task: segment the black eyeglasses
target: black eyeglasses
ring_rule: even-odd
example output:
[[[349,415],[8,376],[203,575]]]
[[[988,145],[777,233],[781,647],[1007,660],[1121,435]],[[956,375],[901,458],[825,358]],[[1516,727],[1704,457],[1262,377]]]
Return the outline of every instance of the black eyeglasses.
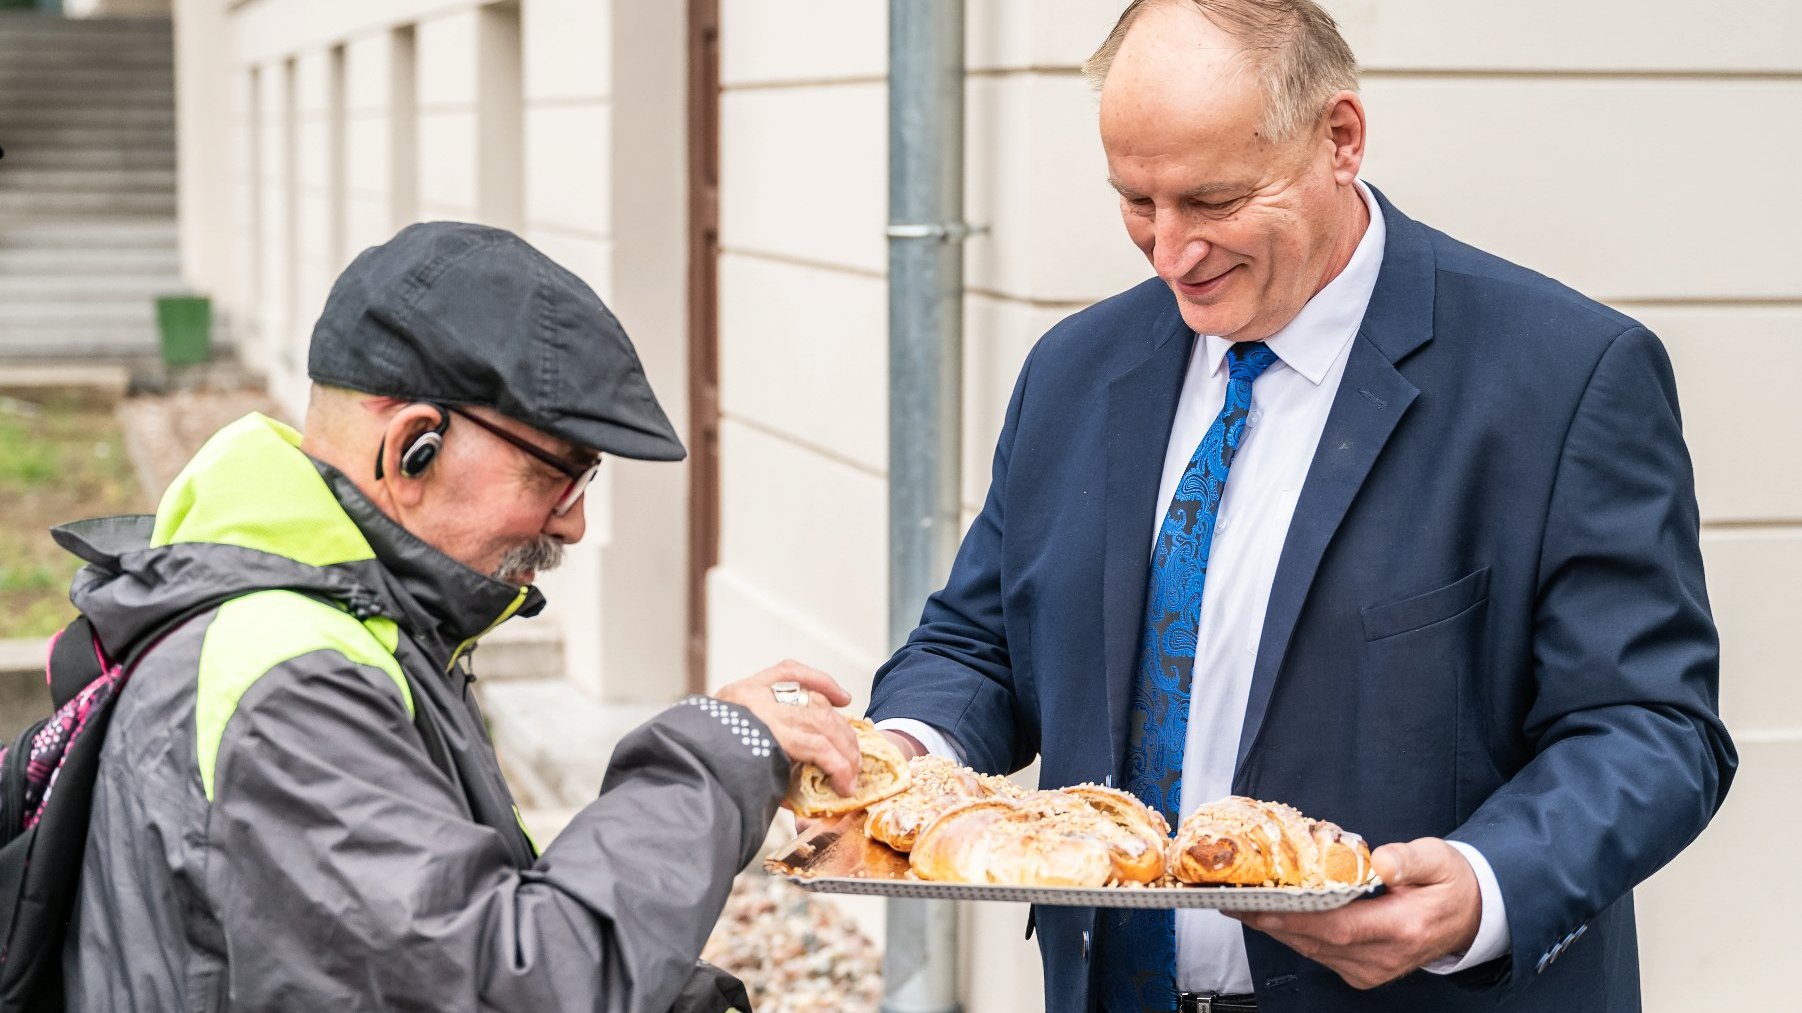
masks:
[[[552,510],[558,516],[565,515],[582,496],[600,468],[601,460],[599,454],[588,464],[579,466],[567,461],[504,429],[454,405],[440,406],[450,413],[464,418],[550,467],[569,479],[569,484],[559,496]]]

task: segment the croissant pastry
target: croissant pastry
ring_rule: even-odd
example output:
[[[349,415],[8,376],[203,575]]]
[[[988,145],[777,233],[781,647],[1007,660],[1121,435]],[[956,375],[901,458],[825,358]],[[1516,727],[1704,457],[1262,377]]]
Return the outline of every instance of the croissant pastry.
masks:
[[[1148,808],[1136,796],[1116,789],[1085,783],[1062,789],[1066,793],[1078,797],[1113,823],[1119,834],[1111,837],[1114,880],[1118,882],[1152,883],[1164,876],[1170,831],[1163,815]]]
[[[851,723],[856,731],[861,757],[861,765],[852,796],[841,796],[832,788],[825,772],[812,763],[797,765],[792,772],[789,790],[783,803],[801,817],[816,818],[854,812],[905,790],[910,782],[908,765],[898,747],[866,720],[852,718]]]
[[[1130,797],[1105,799],[1113,811],[1123,814],[1119,819],[1071,791],[1039,791],[1018,799],[993,798],[976,800],[952,808],[924,830],[910,854],[910,868],[923,879],[984,884],[1055,887],[1097,887],[1111,883],[1155,881],[1163,873],[1165,837],[1145,832],[1153,824],[1131,812]],[[1142,828],[1121,821],[1143,819]]]
[[[1329,822],[1310,819],[1291,806],[1234,796],[1201,806],[1183,820],[1169,854],[1169,872],[1181,882],[1200,885],[1262,885],[1320,887],[1362,883],[1369,873],[1369,850],[1363,839]]]
[[[870,805],[864,825],[866,835],[903,853],[910,852],[924,829],[950,809],[967,801],[992,797],[1019,798],[1025,791],[1004,778],[977,773],[943,756],[921,755],[909,762],[909,785],[906,790]]]

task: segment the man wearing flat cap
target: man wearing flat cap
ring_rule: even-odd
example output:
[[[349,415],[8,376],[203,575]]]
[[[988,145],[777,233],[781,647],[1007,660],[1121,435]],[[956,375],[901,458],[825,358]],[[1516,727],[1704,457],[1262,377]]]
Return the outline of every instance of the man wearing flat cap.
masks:
[[[303,434],[256,414],[221,429],[177,478],[153,516],[80,522],[58,532],[87,562],[71,594],[113,656],[143,648],[107,730],[65,974],[70,1010],[667,1010],[684,990],[734,874],[755,856],[795,762],[815,761],[847,789],[858,761],[842,689],[824,674],[787,662],[706,697],[686,698],[620,743],[599,795],[542,854],[523,828],[469,690],[469,647],[502,621],[543,607],[532,580],[584,534],[583,492],[604,454],[670,462],[685,455],[618,321],[582,281],[509,232],[463,223],[424,223],[359,256],[336,283],[314,332],[308,366],[314,384]]]

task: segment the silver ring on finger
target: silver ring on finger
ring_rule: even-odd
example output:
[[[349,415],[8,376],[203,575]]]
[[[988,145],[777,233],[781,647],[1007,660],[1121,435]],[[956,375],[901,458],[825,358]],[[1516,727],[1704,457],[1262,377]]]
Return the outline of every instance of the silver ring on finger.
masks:
[[[784,681],[771,684],[770,689],[775,699],[779,704],[804,707],[810,705],[811,699],[809,692],[803,689],[799,683],[794,681]]]

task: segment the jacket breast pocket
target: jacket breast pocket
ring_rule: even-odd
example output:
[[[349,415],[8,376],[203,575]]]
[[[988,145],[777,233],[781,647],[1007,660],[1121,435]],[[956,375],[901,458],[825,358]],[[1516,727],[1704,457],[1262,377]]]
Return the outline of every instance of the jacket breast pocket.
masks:
[[[1376,641],[1425,628],[1458,616],[1486,601],[1488,592],[1490,568],[1485,566],[1443,587],[1394,602],[1361,609],[1362,622],[1367,641]]]

